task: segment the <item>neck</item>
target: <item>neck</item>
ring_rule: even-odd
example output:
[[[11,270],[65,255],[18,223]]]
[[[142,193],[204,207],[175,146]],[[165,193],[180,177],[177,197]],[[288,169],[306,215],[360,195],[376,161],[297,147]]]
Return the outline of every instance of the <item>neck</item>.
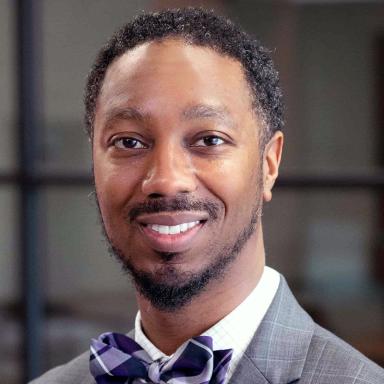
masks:
[[[179,346],[189,339],[199,335],[211,327],[236,308],[252,291],[256,286],[263,272],[265,261],[263,237],[260,223],[254,235],[247,243],[234,262],[229,267],[223,278],[209,283],[206,289],[192,300],[189,304],[179,310],[170,312],[161,311],[153,307],[149,301],[139,294],[137,294],[138,305],[141,313],[142,325],[145,334],[157,348],[167,355],[174,353]]]

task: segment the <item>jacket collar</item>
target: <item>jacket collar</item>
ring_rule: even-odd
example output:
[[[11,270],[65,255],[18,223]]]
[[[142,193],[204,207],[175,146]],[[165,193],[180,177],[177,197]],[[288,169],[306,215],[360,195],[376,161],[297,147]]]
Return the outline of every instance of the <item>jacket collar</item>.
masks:
[[[268,383],[275,384],[289,383],[300,378],[304,367],[315,324],[308,314],[299,306],[282,275],[279,287],[272,303],[232,377],[229,383],[260,384]]]

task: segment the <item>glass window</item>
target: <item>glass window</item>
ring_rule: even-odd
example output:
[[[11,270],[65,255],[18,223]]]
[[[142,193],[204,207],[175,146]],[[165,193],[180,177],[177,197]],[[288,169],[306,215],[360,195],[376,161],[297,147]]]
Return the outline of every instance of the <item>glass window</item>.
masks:
[[[272,202],[265,206],[263,219],[266,250],[267,264],[274,267],[284,275],[302,303],[310,312],[318,322],[355,346],[381,364],[384,360],[382,345],[382,325],[384,321],[384,311],[382,305],[383,286],[376,276],[375,267],[379,262],[383,230],[380,220],[380,199],[376,193],[362,190],[288,190],[280,189],[275,192]],[[368,339],[372,343],[364,343]]]
[[[44,189],[41,196],[45,214],[46,264],[46,293],[49,304],[49,311],[47,321],[47,344],[48,352],[47,366],[53,366],[64,362],[85,351],[89,346],[90,339],[106,331],[116,331],[127,332],[132,328],[136,311],[136,305],[133,291],[128,278],[122,271],[119,264],[108,253],[106,242],[103,237],[92,190],[88,187],[50,187]]]
[[[16,130],[14,112],[15,89],[14,85],[15,75],[14,71],[15,67],[14,34],[13,11],[10,1],[0,1],[0,47],[1,51],[0,60],[0,129],[1,133],[0,148],[0,172],[8,171],[15,168]]]
[[[21,363],[21,328],[19,319],[20,309],[20,291],[19,287],[21,280],[19,266],[18,244],[16,198],[16,189],[0,185],[0,293],[0,325],[2,342],[0,344],[0,353],[3,357],[0,361],[0,376],[2,381],[11,384],[19,383],[22,374]]]

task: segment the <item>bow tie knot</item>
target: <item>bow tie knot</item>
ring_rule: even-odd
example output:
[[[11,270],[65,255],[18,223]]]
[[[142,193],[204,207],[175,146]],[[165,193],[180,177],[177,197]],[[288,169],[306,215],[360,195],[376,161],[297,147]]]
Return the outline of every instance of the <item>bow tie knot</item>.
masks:
[[[169,383],[176,384],[223,384],[229,365],[233,350],[226,350],[212,351],[212,338],[208,336],[198,336],[186,342],[168,359],[161,359],[153,361],[145,351],[132,339],[125,335],[113,333],[104,333],[96,340],[92,340],[90,362],[90,370],[98,384],[119,383],[123,384],[144,383],[165,384]]]
[[[155,384],[161,384],[161,380],[160,377],[161,373],[160,366],[161,362],[159,361],[155,361],[151,363],[150,363],[148,367],[148,378]]]

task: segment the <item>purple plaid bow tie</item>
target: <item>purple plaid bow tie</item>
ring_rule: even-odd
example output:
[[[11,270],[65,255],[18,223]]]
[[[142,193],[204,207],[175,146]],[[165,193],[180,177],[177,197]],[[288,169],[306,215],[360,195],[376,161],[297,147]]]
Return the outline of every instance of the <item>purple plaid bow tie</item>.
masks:
[[[208,336],[201,336],[191,339],[182,345],[171,358],[153,361],[145,351],[132,339],[126,335],[114,333],[104,333],[97,340],[93,339],[91,345],[90,370],[98,384],[122,383],[127,384],[145,383],[200,384],[223,384],[232,354],[232,349],[215,351],[212,350],[212,338]]]

